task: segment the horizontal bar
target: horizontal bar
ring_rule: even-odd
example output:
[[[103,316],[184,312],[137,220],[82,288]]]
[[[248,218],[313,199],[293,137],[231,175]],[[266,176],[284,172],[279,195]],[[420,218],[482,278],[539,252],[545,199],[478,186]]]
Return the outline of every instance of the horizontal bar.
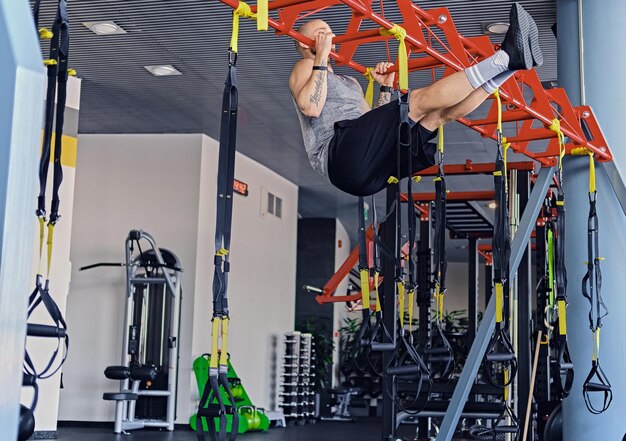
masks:
[[[491,190],[492,191],[479,191],[457,192],[448,192],[446,195],[446,200],[451,201],[478,201],[493,200],[495,197],[495,192]],[[413,200],[419,202],[434,201],[436,197],[435,193],[413,193]],[[408,194],[402,193],[400,198],[404,201],[408,201]]]

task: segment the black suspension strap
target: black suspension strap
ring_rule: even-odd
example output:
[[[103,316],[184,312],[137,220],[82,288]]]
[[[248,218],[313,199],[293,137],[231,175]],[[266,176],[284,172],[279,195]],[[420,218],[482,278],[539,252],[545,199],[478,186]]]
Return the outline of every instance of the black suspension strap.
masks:
[[[397,170],[398,176],[402,176],[401,163],[401,154],[408,154],[407,164],[409,173],[407,184],[408,200],[408,241],[407,266],[408,284],[404,280],[404,272],[402,267],[401,246],[401,214],[399,210],[396,236],[396,248],[398,252],[396,259],[395,281],[398,293],[398,305],[399,335],[398,342],[390,361],[385,370],[385,375],[391,377],[393,384],[392,390],[397,390],[400,382],[409,382],[417,384],[412,398],[404,398],[399,394],[394,394],[390,397],[395,403],[399,410],[413,414],[418,413],[421,409],[416,408],[420,398],[424,384],[428,384],[430,390],[430,373],[427,365],[413,344],[413,332],[412,334],[414,295],[416,286],[414,264],[412,257],[413,250],[415,243],[415,209],[412,188],[413,177],[411,176],[413,154],[411,142],[411,126],[409,122],[409,93],[401,95],[398,101],[400,114],[400,123],[398,129]],[[396,210],[401,206],[400,182],[395,178],[390,178],[390,183],[396,183]],[[408,294],[408,333],[405,328],[405,315],[406,309],[405,294]],[[427,400],[423,400],[423,405],[427,404]]]
[[[28,352],[25,351],[24,374],[37,379],[50,378],[60,369],[66,358],[69,345],[69,337],[67,333],[67,326],[62,314],[50,293],[50,272],[52,264],[54,229],[59,219],[59,190],[63,176],[61,160],[64,116],[67,90],[69,45],[69,27],[66,0],[59,0],[52,30],[42,29],[38,32],[42,38],[51,40],[49,58],[43,62],[47,67],[47,86],[43,141],[39,167],[39,178],[40,188],[36,213],[39,225],[39,261],[34,290],[29,297],[29,303],[27,317],[31,316],[39,304],[43,304],[54,325],[28,324],[27,335],[33,337],[57,338],[57,346],[43,370],[37,370]],[[51,206],[49,218],[46,219],[46,194],[50,156],[54,144],[54,168]],[[40,0],[34,4],[33,14],[37,27],[39,20]],[[47,249],[47,264],[44,279],[43,264],[44,241]],[[46,241],[46,220],[47,221],[47,239]],[[52,138],[54,125],[54,143]],[[57,361],[60,355],[61,360]]]
[[[557,189],[555,201],[556,209],[556,219],[548,224],[549,258],[554,274],[551,274],[551,301],[556,293],[556,303],[557,331],[552,343],[555,351],[555,355],[552,361],[552,375],[557,396],[565,399],[570,393],[574,378],[574,365],[569,351],[567,339],[567,273],[565,265],[565,224],[566,220],[565,197],[563,186],[563,179],[562,160],[565,154],[565,146],[564,135],[560,129],[560,121],[555,118],[550,128],[557,133],[559,144],[559,155],[557,179]]]
[[[442,323],[444,311],[444,296],[447,290],[446,283],[447,264],[446,243],[446,230],[447,218],[446,214],[447,188],[443,167],[444,147],[444,141],[443,126],[440,126],[438,132],[438,170],[437,175],[434,179],[435,185],[434,264],[433,276],[434,282],[435,318],[429,347],[425,348],[424,353],[430,366],[431,374],[440,379],[449,380],[454,372],[454,352],[444,332]]]
[[[509,334],[509,288],[508,283],[510,248],[510,223],[508,207],[508,191],[506,163],[506,151],[508,145],[502,135],[501,114],[501,106],[499,106],[498,117],[497,142],[497,152],[494,176],[496,206],[494,220],[494,230],[492,242],[493,258],[493,268],[496,308],[496,328],[487,349],[485,371],[490,382],[496,386],[506,388],[510,385],[517,371],[517,361]],[[495,92],[496,99],[500,102],[499,93]],[[496,378],[501,375],[502,379]]]
[[[519,436],[519,421],[513,410],[509,405],[509,389],[517,371],[517,361],[513,346],[510,339],[509,328],[510,303],[508,278],[509,274],[510,242],[510,222],[508,206],[508,188],[506,154],[509,146],[502,132],[501,102],[498,89],[494,92],[498,105],[497,148],[494,176],[495,194],[495,203],[494,230],[492,242],[495,296],[496,328],[487,349],[486,356],[485,371],[488,379],[493,385],[504,388],[503,400],[504,404],[504,411],[494,423],[493,432],[494,439],[499,433],[512,433],[517,440]]]
[[[587,234],[587,250],[588,254],[587,271],[582,281],[582,294],[590,302],[589,323],[593,335],[592,358],[592,367],[583,384],[583,393],[586,405],[589,411],[594,414],[601,414],[609,408],[613,398],[613,394],[610,383],[600,365],[600,333],[603,318],[608,315],[608,310],[603,300],[601,292],[602,284],[602,276],[600,263],[604,258],[599,255],[599,224],[596,207],[597,197],[595,178],[595,167],[593,153],[589,152],[589,208]],[[602,403],[599,407],[591,398],[591,393],[600,392],[602,397]]]
[[[229,315],[227,291],[228,287],[228,274],[230,270],[229,255],[231,236],[236,138],[238,101],[238,92],[236,76],[237,53],[231,47],[228,52],[228,73],[223,94],[218,166],[214,269],[213,284],[213,311],[211,340],[212,344],[209,365],[209,376],[199,403],[198,411],[196,415],[196,431],[199,439],[204,440],[202,418],[205,418],[209,433],[213,441],[234,441],[238,435],[239,416],[227,376],[228,368],[228,343]],[[228,436],[228,415],[231,416],[230,434]],[[228,403],[223,399],[222,390],[228,399]]]

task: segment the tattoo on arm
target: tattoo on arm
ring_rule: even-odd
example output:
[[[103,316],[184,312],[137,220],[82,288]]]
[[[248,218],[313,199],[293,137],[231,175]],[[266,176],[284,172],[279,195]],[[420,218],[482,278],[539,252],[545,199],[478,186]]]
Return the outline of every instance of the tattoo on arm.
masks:
[[[375,107],[379,107],[390,102],[391,100],[391,93],[387,92],[380,92],[379,95],[378,100]]]
[[[317,71],[315,78],[315,88],[314,92],[310,97],[310,102],[316,106],[318,106],[321,98],[322,92],[325,73],[324,71]]]
[[[318,106],[321,99],[322,91],[323,88],[324,78],[326,75],[326,71],[317,71],[315,78],[315,88],[314,93],[310,97],[310,102],[316,106]],[[319,66],[326,66],[328,62],[322,61]]]

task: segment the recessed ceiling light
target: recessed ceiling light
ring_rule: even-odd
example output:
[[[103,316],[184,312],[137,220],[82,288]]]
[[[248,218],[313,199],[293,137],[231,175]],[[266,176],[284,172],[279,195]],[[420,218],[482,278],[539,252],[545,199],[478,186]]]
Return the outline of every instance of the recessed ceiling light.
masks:
[[[491,209],[495,209],[496,207],[496,203],[497,202],[493,201],[489,203],[488,206]]]
[[[504,34],[508,31],[510,24],[506,22],[491,22],[487,23],[482,23],[483,30],[484,34],[489,35],[500,34]]]
[[[181,75],[183,74],[172,65],[152,65],[150,66],[144,66],[145,69],[149,71],[152,75],[157,76],[166,76]]]
[[[105,35],[124,34],[128,33],[113,21],[97,21],[95,22],[83,22],[83,25],[90,29],[93,32],[98,35]]]

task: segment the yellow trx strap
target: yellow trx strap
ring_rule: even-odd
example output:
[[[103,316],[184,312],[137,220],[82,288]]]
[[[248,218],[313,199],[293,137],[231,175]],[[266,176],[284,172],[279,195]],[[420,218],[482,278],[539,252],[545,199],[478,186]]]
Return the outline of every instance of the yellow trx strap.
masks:
[[[49,280],[51,267],[52,259],[53,243],[54,229],[55,225],[49,223],[48,226],[47,249],[47,274],[46,276]]]
[[[574,155],[585,155],[585,154],[589,156],[589,193],[592,194],[596,192],[595,164],[593,151],[590,150],[584,147],[580,147],[578,148],[572,149],[571,154]]]
[[[495,309],[496,307],[496,323],[501,323],[503,320],[503,305],[504,301],[503,292],[503,283],[496,283],[495,286],[496,304]]]
[[[257,31],[268,31],[268,0],[257,0]]]
[[[414,311],[414,296],[415,294],[414,289],[410,289],[408,293],[408,302],[409,324],[409,332],[412,333],[413,329],[412,325],[413,321]]]
[[[592,360],[595,361],[599,358],[600,342],[600,329],[602,328],[597,327],[593,334],[594,343],[593,341]]]
[[[368,78],[368,84],[365,95],[365,98],[371,109],[373,106],[374,84],[374,78],[371,72],[372,72],[373,68],[367,68],[365,74],[364,72],[364,76]]]
[[[369,274],[368,269],[360,269],[360,280],[361,284],[362,300],[363,308],[369,310],[370,308],[370,299],[369,278]]]
[[[438,129],[438,150],[441,155],[443,155],[444,151],[444,134],[443,125],[441,125]]]
[[[561,299],[557,301],[557,302],[559,322],[559,334],[563,336],[567,334],[566,311],[566,304],[565,300]]]
[[[595,167],[594,155],[593,152],[588,152],[589,158],[589,193],[595,193],[596,191]]]
[[[560,127],[560,121],[555,118],[552,123],[549,127],[549,129],[557,133],[559,144],[559,156],[558,167],[560,171],[562,168],[562,160],[566,153],[565,148],[565,137]]]
[[[233,22],[231,39],[230,48],[232,52],[237,53],[238,49],[239,21],[239,17],[243,17],[253,19],[257,21],[257,30],[262,31],[260,30],[266,31],[268,28],[268,0],[258,0],[257,7],[257,13],[253,13],[250,6],[245,2],[240,0],[239,4],[233,13]]]
[[[399,42],[398,57],[399,87],[402,90],[408,90],[408,57],[406,48],[405,39],[407,34],[405,29],[395,23],[391,29],[381,28],[379,29],[380,35],[385,36],[390,35],[395,37]]]
[[[398,311],[401,330],[402,329],[404,328],[405,299],[404,283],[400,281],[398,283],[397,281],[398,298],[399,304]]]
[[[378,288],[379,286],[379,273],[377,270],[374,274],[375,294],[375,298],[376,306],[375,304],[376,312],[380,312],[382,311]]]
[[[493,92],[497,102],[497,130],[500,134],[503,152],[504,174],[505,190],[508,191],[507,166],[507,151],[510,146],[510,142],[507,142],[506,138],[503,134],[502,121],[502,104],[501,99],[498,88]],[[493,174],[497,176],[500,174],[496,172]]]
[[[221,318],[217,317],[212,319],[212,323],[211,342],[212,342],[211,346],[210,369],[217,369],[218,365],[218,357],[219,349],[218,344],[219,338],[219,334]]]
[[[39,226],[39,234],[40,232],[39,239],[40,237],[39,246],[39,255],[38,270],[38,274],[42,274],[42,262],[43,246],[45,239],[45,217],[41,216],[39,218],[38,216]]]

